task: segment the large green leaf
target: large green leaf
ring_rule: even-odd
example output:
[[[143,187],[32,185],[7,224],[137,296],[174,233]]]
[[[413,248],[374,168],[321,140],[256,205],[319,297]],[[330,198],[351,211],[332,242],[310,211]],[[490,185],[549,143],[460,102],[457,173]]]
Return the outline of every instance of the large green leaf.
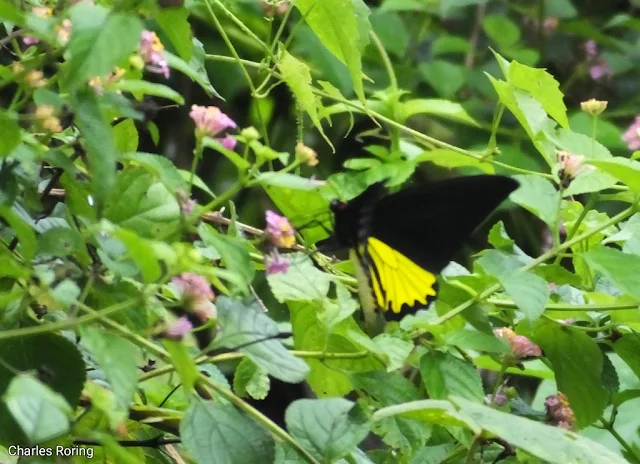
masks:
[[[276,299],[281,302],[307,300],[322,300],[328,294],[330,283],[330,279],[328,275],[317,268],[313,263],[310,258],[303,253],[294,253],[287,256],[290,256],[291,264],[286,272],[272,274],[267,276],[267,280]]]
[[[0,139],[0,158],[7,156],[17,147],[21,140],[21,129],[17,122],[11,116],[0,110],[0,124],[2,127],[3,135]]]
[[[73,411],[63,396],[53,390],[30,374],[19,374],[12,379],[3,398],[8,410],[19,425],[32,444],[41,443],[63,434],[69,429],[70,421]]]
[[[233,405],[201,400],[194,396],[180,424],[180,435],[184,446],[195,458],[197,462],[215,464],[233,464],[267,462],[273,462],[274,456],[274,445],[273,438],[261,427],[254,421],[241,413]]]
[[[636,376],[640,379],[640,336],[636,333],[631,333],[623,336],[614,343],[613,347],[615,351],[631,368]]]
[[[547,462],[554,464],[565,464],[570,463],[593,464],[609,463],[614,464],[625,464],[625,460],[602,445],[570,431],[506,413],[459,397],[455,397],[450,400],[459,407],[459,413],[466,417],[482,429],[505,440],[512,445],[525,451]]]
[[[328,50],[348,67],[356,94],[360,100],[364,102],[365,98],[362,80],[362,71],[361,52],[368,43],[371,26],[368,19],[369,9],[362,0],[297,0],[294,5],[300,10],[307,23]]]
[[[528,320],[534,321],[540,317],[543,313],[550,294],[547,282],[541,277],[531,272],[520,271],[512,274],[499,276],[499,280],[507,293],[525,315]]]
[[[631,160],[627,158],[619,157],[615,157],[605,160],[590,160],[589,163],[606,172],[613,176],[626,185],[632,190],[636,192],[640,192],[640,162],[635,160]]]
[[[370,426],[362,413],[353,402],[340,398],[332,398],[330,399],[303,399],[295,401],[287,408],[285,416],[287,427],[293,437],[297,439],[306,449],[323,462],[333,462],[351,452],[369,434]]]
[[[91,181],[93,194],[99,216],[108,197],[112,193],[115,180],[117,151],[113,132],[102,111],[95,93],[91,89],[86,89],[76,94],[72,100],[72,105],[75,115],[75,121],[82,136],[92,174]]]
[[[110,385],[117,399],[117,408],[121,411],[123,420],[127,417],[129,406],[132,401],[137,383],[138,366],[142,360],[140,350],[131,342],[117,335],[96,327],[84,327],[82,331],[82,343],[86,346]]]
[[[11,381],[15,376],[17,372],[35,372],[40,370],[46,378],[47,386],[54,391],[60,393],[73,409],[77,404],[85,381],[85,366],[81,356],[74,344],[62,336],[49,333],[7,340],[0,340],[0,358],[3,362],[0,366],[0,396],[4,395]],[[5,403],[0,402],[0,443],[7,444],[27,444],[26,439],[7,411]],[[8,370],[8,365],[14,370]]]
[[[141,21],[137,16],[121,12],[110,12],[107,8],[89,3],[82,2],[75,5],[70,12],[70,18],[73,24],[73,31],[68,44],[69,60],[66,75],[66,84],[72,87],[77,87],[93,76],[103,76],[107,74],[130,54],[138,48],[143,27]]]
[[[484,393],[480,376],[474,367],[463,360],[447,353],[433,351],[423,356],[420,361],[420,370],[422,378],[430,398],[437,399],[446,399],[451,395],[455,395],[479,402],[484,401]]]
[[[163,31],[167,36],[181,58],[187,62],[191,60],[193,53],[192,36],[191,27],[188,21],[189,14],[189,10],[183,6],[179,7],[167,8],[162,8],[157,11],[155,18],[160,25]]]
[[[558,390],[566,394],[576,419],[577,428],[584,428],[600,418],[607,402],[608,393],[602,384],[603,356],[601,351],[595,341],[585,333],[551,321],[541,321],[538,326],[533,337],[551,363],[555,374]]]
[[[20,250],[26,260],[30,261],[33,257],[37,249],[37,241],[35,232],[30,224],[26,222],[13,210],[3,205],[0,205],[0,216],[8,223],[19,242],[20,246]]]
[[[247,355],[254,363],[263,368],[272,376],[281,380],[292,383],[300,382],[306,378],[309,372],[309,368],[305,362],[291,354],[278,339],[263,340],[267,337],[279,335],[278,325],[268,317],[257,304],[245,305],[239,301],[224,297],[220,297],[215,301],[222,330],[215,342],[216,346],[223,346],[229,348],[242,347],[238,350]]]
[[[584,258],[591,267],[603,275],[617,286],[621,290],[639,300],[640,300],[640,256],[624,253],[616,249],[599,245],[583,255]]]
[[[401,112],[403,120],[417,114],[426,114],[466,123],[477,126],[478,124],[468,113],[461,104],[442,99],[415,99],[406,101],[401,104]]]
[[[523,207],[538,217],[550,226],[553,227],[557,219],[558,209],[558,199],[559,193],[550,181],[541,177],[533,175],[518,175],[513,177],[520,183],[520,187],[516,191],[511,194],[510,199]]]

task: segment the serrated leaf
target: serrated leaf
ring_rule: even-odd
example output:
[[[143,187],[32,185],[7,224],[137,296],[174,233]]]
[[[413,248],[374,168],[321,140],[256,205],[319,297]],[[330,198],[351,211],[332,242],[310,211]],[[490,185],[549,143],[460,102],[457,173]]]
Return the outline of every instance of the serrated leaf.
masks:
[[[103,76],[107,74],[138,48],[143,27],[137,16],[121,12],[111,12],[105,7],[87,3],[78,3],[70,11],[70,18],[73,24],[73,30],[67,48],[70,56],[66,76],[66,84],[72,87],[77,87],[93,76]]]
[[[559,193],[550,181],[541,177],[533,175],[517,175],[513,177],[520,183],[520,187],[510,195],[510,199],[514,202],[520,205],[538,217],[550,226],[553,227],[557,219],[558,209],[558,199]]]
[[[225,297],[219,297],[216,301],[216,306],[220,323],[223,328],[215,342],[216,345],[234,349],[239,346],[239,350],[255,363],[266,370],[270,375],[285,382],[296,383],[305,379],[309,372],[309,368],[305,362],[291,354],[278,339],[263,340],[267,337],[277,335],[279,331],[277,324],[264,314],[258,304],[245,305],[238,301]],[[259,342],[247,345],[249,342]]]
[[[226,405],[194,398],[191,402],[180,424],[180,435],[184,446],[199,463],[228,464],[262,462],[273,462],[274,456],[274,442],[272,437],[253,420],[247,417],[230,404]]]
[[[155,19],[160,25],[164,33],[168,36],[170,41],[182,59],[188,62],[192,57],[193,52],[191,27],[188,21],[189,14],[189,10],[183,6],[179,7],[167,8],[160,8],[155,15]]]
[[[268,275],[267,280],[272,291],[275,297],[279,302],[309,300],[322,300],[327,294],[329,290],[330,282],[329,276],[316,268],[308,256],[303,253],[291,253],[290,258],[291,264],[286,273],[279,273]]]
[[[603,356],[595,341],[585,333],[566,326],[561,326],[554,322],[544,321],[538,325],[533,338],[534,342],[540,346],[551,363],[555,374],[558,390],[567,395],[571,407],[574,412],[577,428],[584,428],[599,419],[607,403],[608,393],[602,385],[602,377]]]
[[[423,356],[420,361],[420,371],[426,388],[430,398],[437,399],[446,399],[451,395],[455,395],[479,402],[484,401],[484,393],[481,379],[475,368],[464,361],[454,356],[447,353],[433,351]]]
[[[640,162],[621,157],[614,157],[607,160],[589,160],[588,163],[595,166],[599,169],[608,173],[626,185],[635,192],[640,192]]]
[[[605,462],[613,464],[622,464],[626,462],[623,458],[602,445],[585,437],[564,429],[543,424],[539,422],[505,413],[483,405],[461,398],[452,398],[452,402],[459,407],[459,413],[467,416],[480,427],[484,430],[503,439],[512,445],[525,451],[547,462],[554,464],[578,463],[585,464],[599,464]]]
[[[500,276],[499,280],[506,292],[511,298],[529,321],[536,321],[544,312],[545,306],[549,298],[550,293],[547,282],[542,278],[531,272],[527,271],[522,271],[513,274]]]
[[[141,354],[139,348],[131,342],[119,336],[99,328],[91,327],[83,327],[81,330],[83,343],[91,353],[97,364],[104,374],[112,389],[117,399],[117,406],[125,419],[130,403],[132,402],[137,383],[138,366],[141,362]]]
[[[233,383],[234,392],[239,396],[244,397],[248,396],[257,400],[262,400],[266,398],[269,392],[270,386],[270,380],[264,369],[258,366],[248,358],[244,358],[238,365],[234,374]]]
[[[2,398],[6,404],[7,408],[32,444],[41,443],[61,435],[70,428],[70,418],[74,412],[63,396],[53,390],[30,374],[21,374],[13,378]]]
[[[323,462],[330,462],[343,457],[353,450],[369,433],[370,427],[366,420],[353,413],[355,403],[341,398],[333,398],[331,399],[302,399],[294,402],[286,409],[285,418],[287,428],[293,437],[297,439],[306,449]]]
[[[154,173],[163,184],[173,192],[180,190],[186,190],[186,183],[180,172],[170,160],[163,156],[149,153],[139,152],[133,153],[124,153],[119,157],[120,161],[127,161],[133,164],[137,164]]]
[[[83,142],[91,170],[91,182],[93,195],[97,207],[98,215],[101,215],[104,204],[111,193],[115,182],[117,150],[113,133],[103,114],[95,93],[91,90],[85,90],[76,94],[72,101],[72,107],[74,111],[74,119],[83,138]]]
[[[582,255],[589,265],[594,269],[599,272],[612,282],[619,288],[633,297],[640,300],[640,256],[628,254],[622,252],[616,249],[599,245]]]
[[[319,117],[317,103],[315,95],[313,91],[310,69],[308,65],[293,56],[284,49],[278,63],[278,67],[285,81],[293,93],[299,105],[309,116],[312,122],[328,144],[333,148],[333,146],[325,134]],[[300,8],[304,8],[302,4],[311,2],[315,4],[316,0],[304,0],[295,4]],[[319,6],[313,10],[322,10],[323,6]],[[324,0],[317,4],[324,5]],[[347,2],[339,2],[344,5]]]
[[[154,83],[143,80],[131,80],[123,79],[109,85],[109,88],[122,91],[129,92],[135,95],[150,95],[167,99],[172,101],[180,105],[184,105],[184,98],[176,91],[166,85]],[[135,151],[135,148],[127,150],[128,151]]]
[[[177,341],[166,339],[163,341],[163,345],[170,355],[172,364],[173,364],[180,378],[181,383],[186,392],[191,393],[199,376],[199,372],[193,359],[187,347],[184,343]]]

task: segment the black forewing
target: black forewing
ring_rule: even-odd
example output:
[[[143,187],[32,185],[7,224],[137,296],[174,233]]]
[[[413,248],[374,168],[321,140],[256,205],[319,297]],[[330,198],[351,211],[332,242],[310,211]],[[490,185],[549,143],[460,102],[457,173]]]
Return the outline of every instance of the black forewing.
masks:
[[[370,221],[370,233],[409,258],[422,267],[437,275],[447,265],[472,233],[487,217],[498,206],[519,186],[518,182],[508,177],[500,176],[481,175],[464,177],[435,182],[426,186],[410,188],[384,198],[378,201]]]

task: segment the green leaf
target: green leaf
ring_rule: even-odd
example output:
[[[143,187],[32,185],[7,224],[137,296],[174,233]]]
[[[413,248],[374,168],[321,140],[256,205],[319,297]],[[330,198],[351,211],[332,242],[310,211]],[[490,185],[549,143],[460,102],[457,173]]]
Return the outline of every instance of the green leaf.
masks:
[[[39,369],[46,374],[48,387],[62,395],[73,409],[77,404],[86,378],[85,365],[76,345],[60,335],[49,333],[13,339],[0,340],[0,358],[3,362],[0,366],[0,396],[4,395],[11,381],[18,372],[35,372]],[[26,438],[20,432],[7,410],[5,402],[0,402],[0,443],[9,444],[27,444]],[[8,370],[10,365],[13,370]]]
[[[118,173],[114,191],[111,195],[105,209],[105,217],[116,224],[134,231],[144,238],[151,238],[169,230],[173,230],[179,222],[180,216],[180,207],[175,197],[162,183],[154,182],[152,175],[139,168],[123,170]]]
[[[410,35],[404,24],[400,15],[393,12],[387,12],[381,11],[379,7],[369,18],[372,27],[378,37],[386,50],[399,58],[404,57],[410,42]]]
[[[516,191],[511,194],[510,199],[523,207],[541,219],[551,227],[553,227],[557,219],[559,193],[550,181],[541,177],[533,175],[517,175],[513,177],[520,183],[520,187]]]
[[[279,302],[309,300],[322,300],[327,294],[329,290],[330,280],[329,276],[325,273],[319,270],[313,263],[310,258],[303,253],[292,253],[287,256],[290,256],[291,264],[286,272],[273,274],[267,276],[267,280],[275,297]]]
[[[306,22],[327,49],[336,57],[348,67],[356,94],[361,102],[366,101],[362,81],[362,71],[361,52],[368,43],[371,26],[368,19],[370,13],[368,8],[362,0],[299,0],[294,4],[300,11]]]
[[[420,371],[426,388],[430,398],[437,399],[446,399],[451,395],[456,395],[479,402],[484,401],[484,393],[481,379],[475,368],[461,359],[447,353],[433,351],[424,355],[420,361]]]
[[[25,18],[24,17],[24,13],[10,0],[0,0],[0,20],[21,26],[24,25]]]
[[[154,83],[143,80],[129,80],[126,79],[110,84],[110,88],[127,92],[129,92],[135,95],[152,95],[170,100],[180,105],[184,105],[184,98],[176,91],[166,85]],[[135,151],[135,149],[130,149],[126,151]]]
[[[347,333],[349,338],[375,354],[386,360],[387,371],[390,372],[402,368],[414,347],[413,343],[394,337],[389,334],[381,334],[372,339],[361,333],[351,331]]]
[[[186,190],[187,184],[180,172],[170,160],[163,156],[149,153],[139,152],[133,153],[125,153],[120,156],[120,161],[128,161],[132,164],[140,165],[157,176],[160,181],[173,192],[180,190]]]
[[[156,282],[162,275],[162,269],[159,263],[152,245],[146,240],[134,233],[125,229],[119,229],[114,233],[115,237],[121,241],[128,249],[127,257],[131,257],[135,262],[139,269],[144,282],[149,283]]]
[[[255,269],[250,257],[247,247],[244,241],[234,237],[218,233],[214,228],[209,225],[202,223],[198,228],[199,235],[206,244],[213,246],[220,255],[226,268],[240,276],[243,286],[240,290],[246,294],[249,292],[248,288],[253,280],[255,273]]]
[[[0,125],[2,128],[3,134],[0,138],[0,158],[10,155],[14,149],[18,146],[21,140],[21,129],[17,122],[5,112],[0,112]],[[0,3],[0,9],[2,6]]]
[[[74,412],[63,396],[53,390],[30,374],[19,374],[12,379],[3,398],[8,409],[31,443],[35,444],[50,440],[65,433],[70,428],[70,418]]]
[[[139,141],[138,132],[132,119],[126,119],[113,127],[114,139],[118,152],[134,152],[137,150]]]
[[[470,167],[474,167],[486,173],[491,174],[495,173],[494,167],[491,163],[483,162],[475,158],[447,149],[435,149],[431,150],[425,151],[413,159],[414,163],[430,162],[443,167],[447,168]]]
[[[547,462],[554,464],[578,463],[585,464],[600,464],[605,462],[613,464],[625,464],[625,460],[602,445],[587,438],[570,431],[506,413],[465,399],[452,397],[452,402],[459,407],[459,413],[470,418],[476,424],[484,430],[503,439],[512,445],[525,451]]]
[[[205,65],[205,53],[203,45],[200,41],[195,38],[192,41],[192,58],[188,63],[181,58],[165,50],[165,56],[170,67],[183,73],[202,88],[206,92],[209,97],[214,96],[224,100],[211,84]]]
[[[497,338],[493,334],[489,334],[473,330],[461,328],[452,332],[445,333],[444,342],[449,345],[455,346],[467,350],[471,349],[482,352],[501,354],[506,354],[510,351],[507,343],[502,339]]]
[[[255,179],[257,183],[264,185],[276,186],[296,190],[316,190],[319,184],[314,180],[289,173],[269,172],[265,172],[257,175]]]
[[[197,380],[200,375],[195,363],[191,356],[187,347],[184,343],[177,341],[165,339],[163,341],[163,345],[170,355],[172,364],[173,364],[180,378],[182,386],[187,392],[191,393]]]
[[[217,346],[223,346],[231,349],[241,345],[240,351],[256,364],[264,369],[272,376],[285,382],[296,383],[305,379],[309,372],[309,368],[304,361],[294,356],[277,339],[263,340],[267,337],[279,335],[278,325],[268,317],[257,304],[245,305],[238,301],[225,297],[219,297],[216,301],[216,306],[220,323],[223,328],[215,342]],[[248,345],[251,342],[257,342]]]
[[[513,60],[509,65],[508,81],[516,87],[530,93],[532,97],[541,103],[546,113],[553,118],[563,127],[568,127],[569,125],[562,93],[559,88],[559,84],[552,75],[543,69],[532,68],[521,64]]]
[[[213,149],[222,154],[238,168],[238,170],[243,171],[247,170],[251,166],[250,163],[233,150],[230,150],[223,146],[218,140],[208,137],[204,137],[202,143],[204,147]]]
[[[185,413],[180,425],[180,434],[183,444],[190,454],[200,463],[223,464],[273,462],[274,456],[274,445],[273,438],[253,420],[242,414],[232,405],[206,401],[194,397]]]
[[[70,56],[67,67],[66,78],[67,85],[71,87],[77,87],[92,77],[106,75],[139,47],[141,33],[144,27],[137,16],[120,12],[112,12],[104,7],[86,3],[79,3],[70,9],[70,18],[73,24],[73,30],[67,48]]]
[[[608,393],[602,385],[602,379],[603,355],[595,341],[585,333],[550,321],[541,321],[535,331],[533,339],[540,346],[551,363],[556,376],[557,390],[566,394],[576,419],[577,428],[584,428],[600,418],[607,402]]]
[[[635,192],[640,192],[640,162],[621,157],[614,157],[607,160],[589,160],[588,163],[593,165],[602,170],[608,173],[626,185]]]
[[[582,255],[590,266],[616,285],[619,289],[639,300],[640,300],[640,256],[624,253],[616,249],[599,245]]]
[[[401,103],[401,119],[405,120],[416,114],[425,114],[442,117],[442,118],[467,123],[478,127],[478,122],[469,115],[462,105],[448,100],[440,99],[415,99],[406,101]]]
[[[482,25],[483,29],[489,38],[490,38],[501,47],[507,47],[515,45],[520,39],[520,29],[515,23],[506,16],[498,15],[491,15],[484,18]]]
[[[83,144],[86,150],[91,174],[91,182],[94,199],[97,207],[98,215],[102,215],[102,210],[108,197],[112,193],[115,180],[117,149],[112,131],[103,114],[95,94],[92,90],[88,89],[82,92],[78,92],[72,100],[72,107],[74,111],[76,124],[83,138]]]
[[[332,462],[343,457],[355,449],[358,444],[368,435],[370,428],[362,414],[355,414],[360,411],[353,402],[340,398],[332,398],[330,399],[303,399],[294,401],[286,410],[285,417],[287,428],[293,437],[297,440],[318,459],[324,462]]]
[[[100,369],[104,374],[111,387],[117,399],[117,408],[123,413],[123,420],[128,413],[129,406],[133,399],[137,384],[138,366],[142,360],[139,348],[131,342],[119,336],[96,327],[83,327],[81,331],[82,335],[82,343],[88,348]]]
[[[26,223],[22,218],[11,209],[5,206],[0,204],[0,216],[7,222],[19,241],[20,245],[20,250],[26,261],[30,261],[33,257],[37,249],[37,241],[35,232],[30,224]]]
[[[640,338],[637,333],[633,333],[624,335],[613,344],[613,347],[615,351],[632,370],[636,376],[640,378]]]
[[[447,98],[451,97],[457,93],[465,84],[466,74],[464,67],[444,60],[432,60],[419,66],[420,73],[432,88],[441,96]]]
[[[541,277],[531,272],[522,272],[499,276],[499,280],[507,293],[529,321],[536,321],[543,313],[550,294],[547,282]]]
[[[249,359],[245,358],[240,363],[236,369],[233,380],[233,388],[236,395],[243,397],[250,397],[257,400],[262,400],[266,398],[268,394],[270,386],[270,380],[264,369],[259,367]]]
[[[192,57],[193,51],[191,27],[188,21],[189,11],[184,6],[174,8],[160,8],[155,15],[155,19],[161,27],[164,33],[168,38],[182,59],[188,62]]]
[[[325,134],[319,117],[317,103],[313,90],[310,69],[308,65],[294,57],[285,50],[281,51],[281,57],[278,63],[278,67],[285,81],[293,93],[300,107],[308,114],[312,122],[328,144],[333,148],[333,146]],[[319,11],[323,9],[321,5],[325,5],[325,1],[334,2],[337,0],[324,0],[316,5],[312,11]],[[302,9],[305,3],[315,2],[318,0],[303,0],[300,2],[296,2],[296,6]],[[346,5],[347,2],[340,1],[341,5]]]

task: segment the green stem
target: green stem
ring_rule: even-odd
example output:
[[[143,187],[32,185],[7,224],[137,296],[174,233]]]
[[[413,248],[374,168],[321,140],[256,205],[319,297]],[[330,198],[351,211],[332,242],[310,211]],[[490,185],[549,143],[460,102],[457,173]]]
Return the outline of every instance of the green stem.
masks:
[[[529,270],[555,256],[559,253],[565,250],[614,224],[618,223],[631,215],[635,212],[638,201],[609,220],[593,229],[565,242],[557,247],[555,247],[530,262],[521,269],[523,272]],[[432,322],[432,325],[440,325],[461,313],[478,302],[487,298],[502,288],[502,284],[496,283],[477,296],[466,301]],[[425,329],[420,329],[413,336],[418,337],[425,333]]]
[[[466,464],[470,464],[474,462],[473,458],[477,451],[480,446],[480,445],[482,438],[481,434],[476,434],[473,438],[472,442],[468,450],[464,463]]]
[[[212,0],[220,10],[224,12],[227,17],[249,37],[253,39],[268,55],[269,57],[273,58],[273,54],[269,46],[262,40],[249,28],[238,18],[219,0]],[[209,0],[205,0],[205,3],[209,11],[210,15],[215,16],[210,4]],[[213,22],[219,24],[217,19]]]
[[[553,227],[553,231],[552,242],[554,247],[558,247],[560,244],[560,228],[562,219],[561,218],[562,207],[563,195],[563,189],[562,184],[558,191],[558,196],[556,208],[556,216]]]
[[[640,307],[640,303],[636,302],[634,303],[608,304],[582,304],[578,305],[558,303],[550,303],[545,306],[545,311],[592,311],[597,312],[636,309]],[[502,308],[517,309],[518,307],[516,303],[511,300],[507,300],[488,298],[486,302]]]
[[[491,404],[495,404],[497,394],[503,382],[506,371],[508,367],[505,359],[501,364],[500,370],[498,372],[495,384],[492,393],[491,400]]]
[[[603,428],[611,433],[611,434],[618,442],[631,456],[635,456],[640,462],[640,457],[624,438],[614,429],[614,421],[612,420],[610,421],[603,418],[600,419],[603,424]]]
[[[190,197],[195,177],[195,175],[199,161],[202,156],[203,150],[204,148],[202,142],[202,138],[198,135],[197,139],[193,154],[193,159],[190,174],[190,178],[188,187],[188,191],[186,196],[187,200]]]
[[[566,240],[570,240],[574,237],[583,221],[588,213],[593,207],[597,201],[598,196],[596,192],[590,195],[588,200],[575,223],[571,229],[567,234]],[[557,256],[553,264],[558,264],[562,258],[561,256]]]

